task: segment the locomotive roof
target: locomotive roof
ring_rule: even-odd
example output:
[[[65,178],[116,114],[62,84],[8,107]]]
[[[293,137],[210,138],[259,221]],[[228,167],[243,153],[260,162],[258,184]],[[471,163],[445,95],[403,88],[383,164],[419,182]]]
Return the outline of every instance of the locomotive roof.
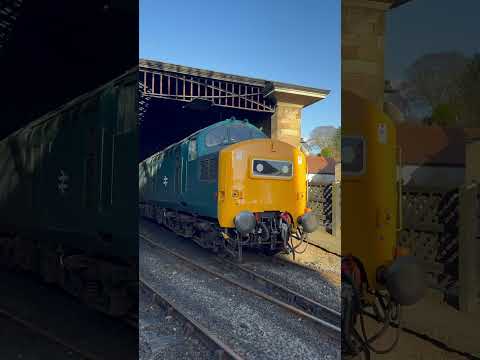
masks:
[[[155,153],[143,160],[141,163],[156,156],[160,153],[163,153],[168,150],[196,136],[202,132],[227,124],[242,124],[248,127],[252,127],[258,129],[253,125],[248,122],[248,120],[242,120],[236,119],[234,117],[215,123],[199,130],[189,135],[183,139],[168,146],[162,150]]]
[[[135,67],[105,84],[93,90],[83,94],[77,97],[63,105],[43,115],[39,118],[31,122],[25,126],[15,131],[1,141],[5,140],[14,135],[26,130],[27,129],[35,127],[47,121],[54,116],[70,108],[75,105],[83,102],[88,99],[93,97],[107,88],[118,82],[122,80],[126,77],[137,72],[139,67]]]

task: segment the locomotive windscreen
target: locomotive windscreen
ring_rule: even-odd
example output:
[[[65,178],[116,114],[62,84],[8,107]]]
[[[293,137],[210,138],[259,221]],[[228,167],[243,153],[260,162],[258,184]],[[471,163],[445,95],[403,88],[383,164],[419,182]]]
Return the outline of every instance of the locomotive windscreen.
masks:
[[[208,147],[215,147],[215,146],[231,144],[247,140],[261,138],[266,138],[266,135],[260,130],[250,125],[245,125],[239,124],[237,125],[225,125],[216,127],[209,132],[205,138],[205,145]]]
[[[260,130],[249,127],[247,127],[239,125],[229,126],[229,130],[230,142],[234,143],[246,140],[257,138],[264,138],[266,137]]]

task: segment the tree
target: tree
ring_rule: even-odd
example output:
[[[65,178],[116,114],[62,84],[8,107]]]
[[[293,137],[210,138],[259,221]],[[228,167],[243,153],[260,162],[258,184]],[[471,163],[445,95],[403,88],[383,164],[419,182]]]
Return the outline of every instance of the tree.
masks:
[[[414,91],[412,95],[423,100],[433,109],[442,104],[451,104],[458,95],[458,80],[465,70],[468,60],[464,55],[456,52],[445,52],[441,53],[427,54],[419,58],[407,68],[407,77],[409,82],[412,86]]]
[[[335,151],[335,156],[334,156],[336,160],[340,160],[341,152],[341,126],[338,128],[337,128],[334,136],[333,143]]]
[[[308,141],[311,152],[316,152],[320,156],[333,158],[337,161],[341,160],[340,159],[341,149],[341,127],[337,128],[331,127],[318,127],[313,130],[310,137]],[[312,151],[313,149],[317,149],[317,151]]]
[[[447,127],[455,125],[458,123],[459,113],[458,109],[452,104],[440,104],[433,109],[432,115],[429,119],[428,123],[438,125],[443,127]]]
[[[310,136],[307,142],[309,146],[312,150],[316,149],[316,150],[320,151],[324,148],[333,146],[332,141],[336,131],[336,128],[332,126],[318,126],[311,131]]]

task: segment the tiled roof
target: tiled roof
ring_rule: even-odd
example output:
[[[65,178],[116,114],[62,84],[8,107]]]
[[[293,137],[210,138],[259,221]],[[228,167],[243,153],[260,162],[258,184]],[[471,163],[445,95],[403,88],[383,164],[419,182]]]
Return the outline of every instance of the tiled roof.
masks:
[[[335,167],[336,161],[332,158],[326,158],[322,156],[308,156],[307,158],[308,170],[309,174],[328,174],[335,175]]]
[[[425,165],[448,166],[464,166],[465,162],[465,144],[471,139],[480,138],[480,128],[444,128],[433,126],[425,126],[409,124],[399,124],[397,128],[397,135],[398,143],[402,150],[402,162],[406,165]]]

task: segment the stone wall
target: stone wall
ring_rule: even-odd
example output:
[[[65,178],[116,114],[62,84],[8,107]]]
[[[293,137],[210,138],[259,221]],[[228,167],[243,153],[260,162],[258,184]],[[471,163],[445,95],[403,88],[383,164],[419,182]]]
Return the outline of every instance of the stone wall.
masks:
[[[302,106],[294,104],[282,103],[277,103],[276,110],[271,119],[271,138],[284,141],[295,146],[298,146],[300,142],[301,130],[301,112]]]
[[[384,77],[384,45],[385,23],[385,13],[393,1],[347,0],[342,0],[342,89],[351,91],[377,104],[383,109]]]

